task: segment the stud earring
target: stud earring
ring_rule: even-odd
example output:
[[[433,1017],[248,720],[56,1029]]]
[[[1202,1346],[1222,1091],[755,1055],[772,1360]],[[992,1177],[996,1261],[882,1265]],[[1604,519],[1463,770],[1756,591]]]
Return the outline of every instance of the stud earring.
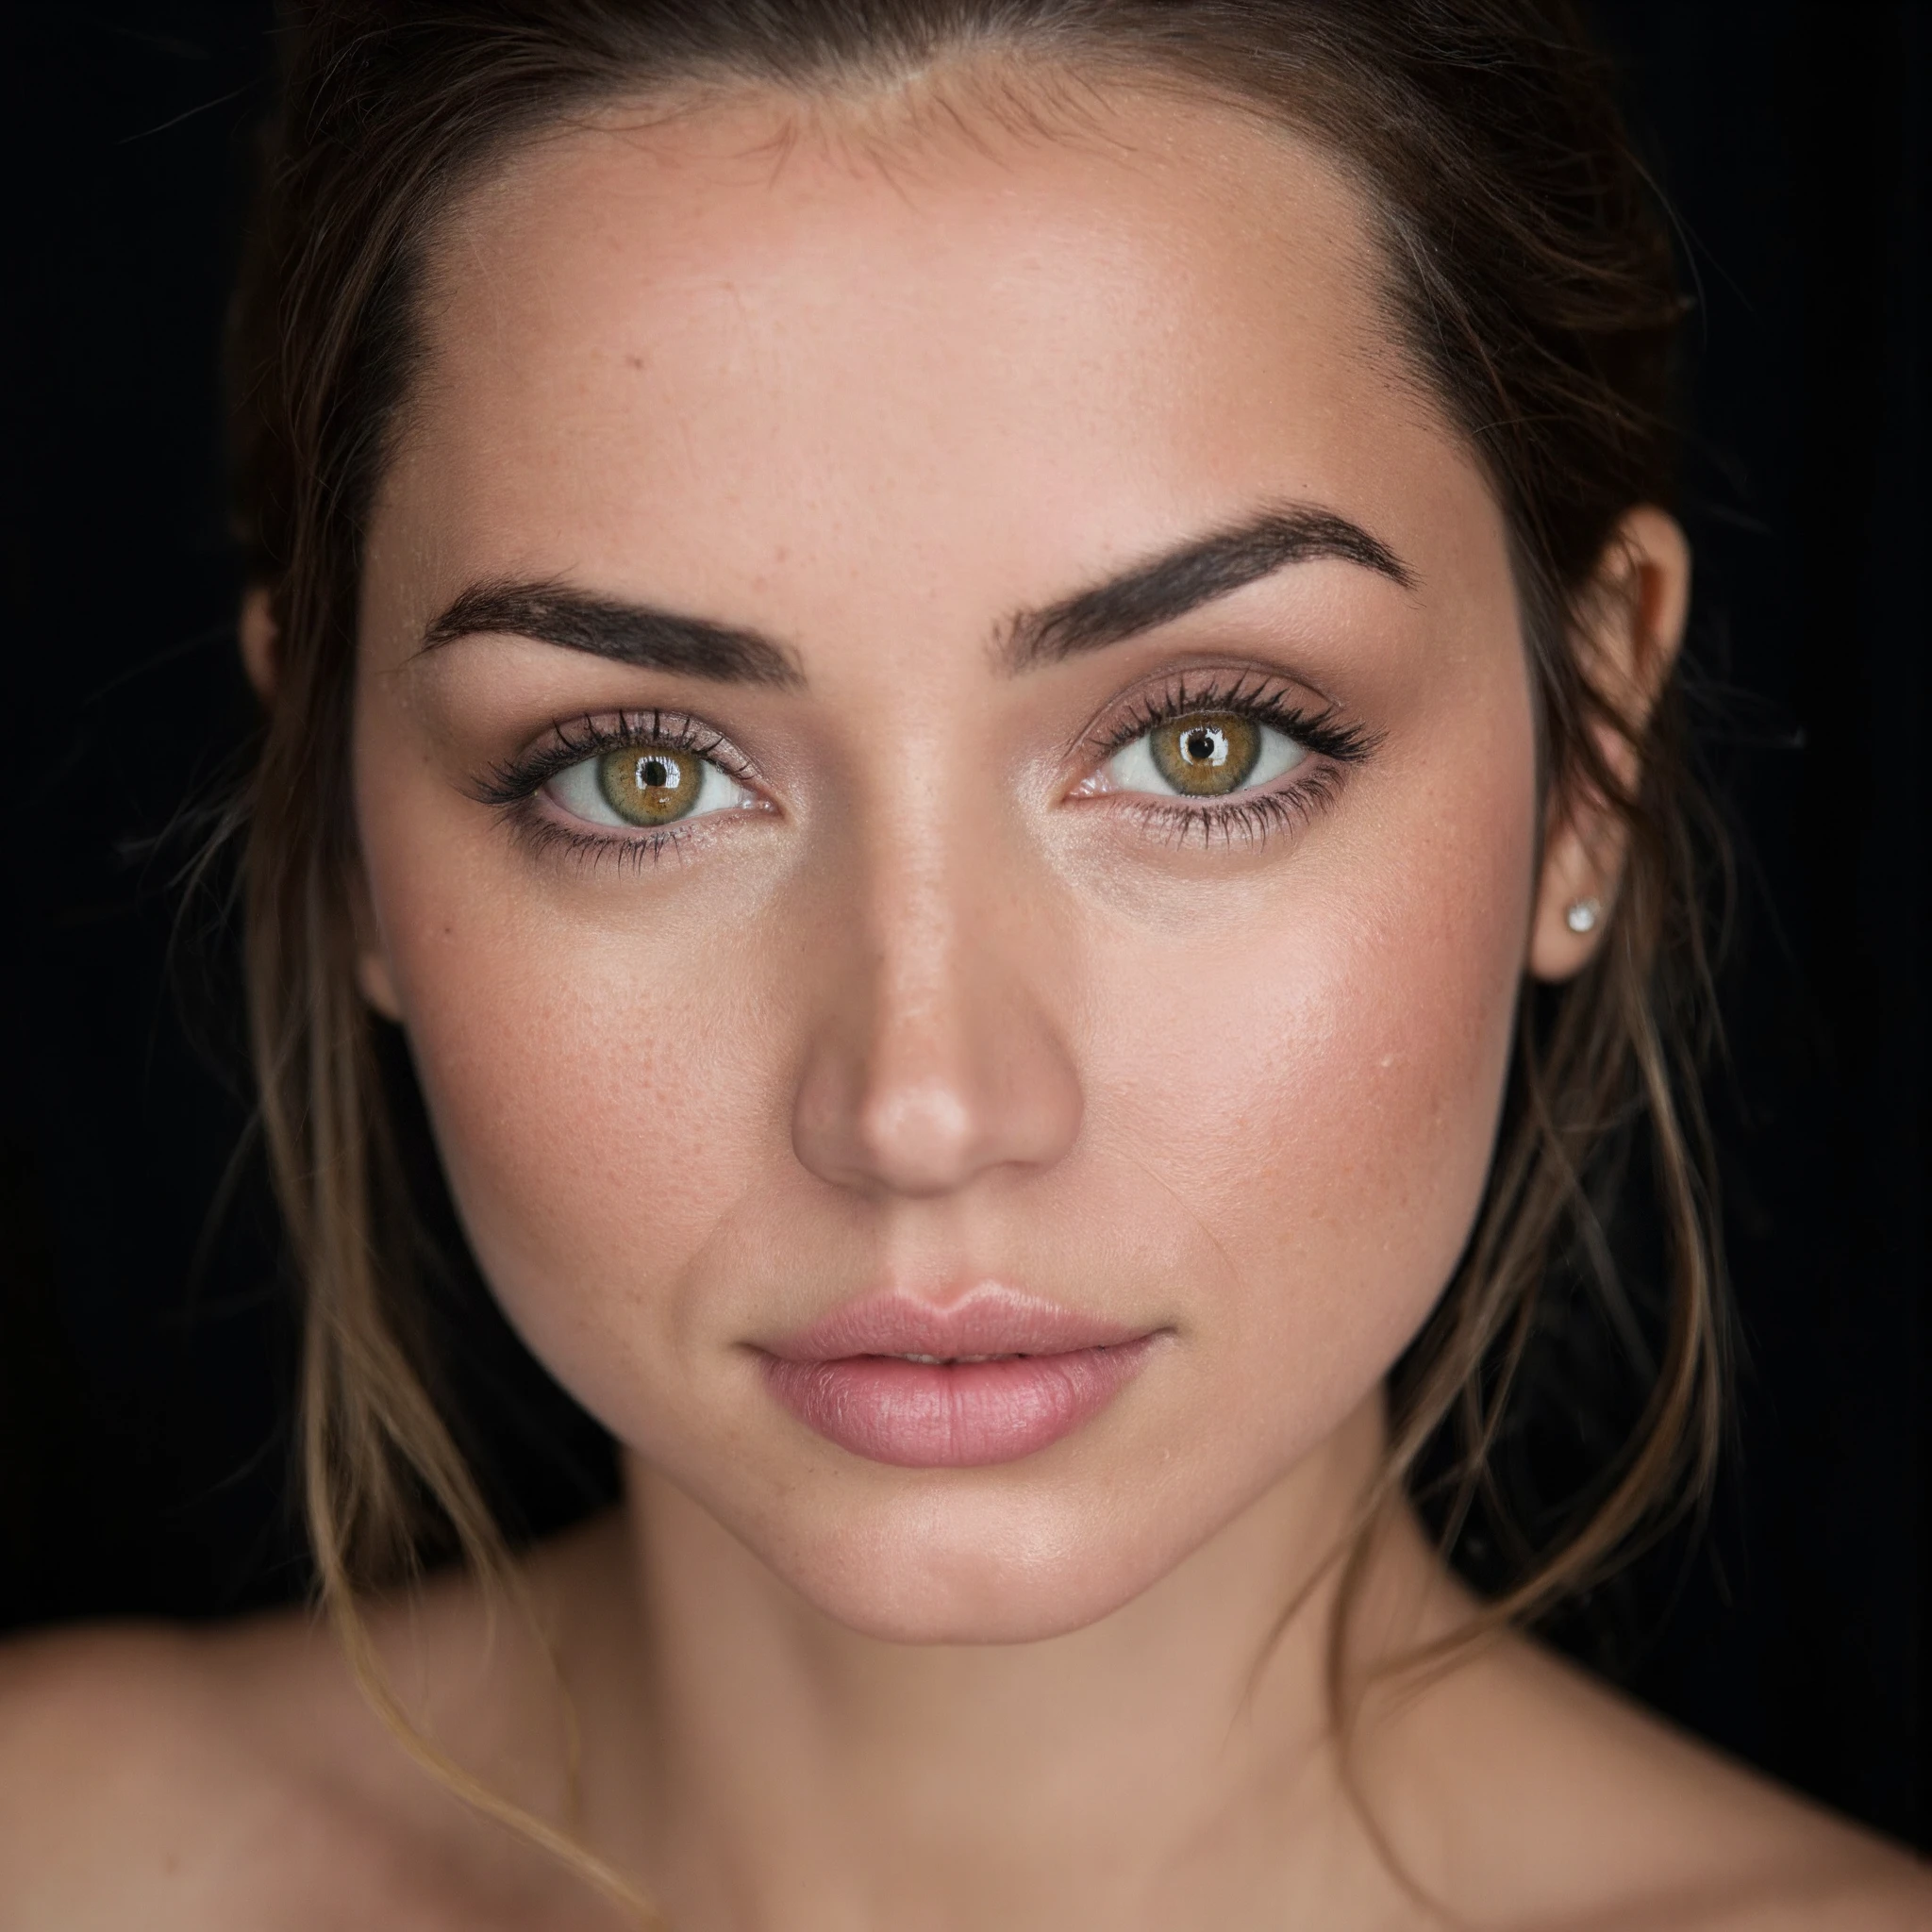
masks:
[[[1602,909],[1600,903],[1596,898],[1583,898],[1572,904],[1566,910],[1565,921],[1570,931],[1579,936],[1593,930],[1598,924]]]

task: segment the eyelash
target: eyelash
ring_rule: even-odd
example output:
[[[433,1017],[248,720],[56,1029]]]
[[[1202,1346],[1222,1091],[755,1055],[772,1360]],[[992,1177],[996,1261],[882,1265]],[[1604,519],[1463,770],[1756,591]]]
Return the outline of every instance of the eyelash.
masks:
[[[654,710],[621,713],[612,721],[588,716],[555,725],[547,741],[513,760],[493,767],[474,790],[478,802],[500,808],[510,820],[518,836],[535,845],[584,862],[614,862],[637,867],[671,855],[695,829],[679,824],[625,834],[576,828],[541,813],[535,806],[537,794],[554,778],[583,760],[641,744],[659,746],[708,760],[738,783],[754,788],[757,780],[746,763],[723,736],[682,714]]]
[[[1332,708],[1313,713],[1292,700],[1283,681],[1251,671],[1192,684],[1184,675],[1170,685],[1136,698],[1125,714],[1109,719],[1081,741],[1086,760],[1098,768],[1148,732],[1197,712],[1224,712],[1276,729],[1324,762],[1281,789],[1232,794],[1224,801],[1189,802],[1148,795],[1111,794],[1116,807],[1172,835],[1177,844],[1198,835],[1205,845],[1240,840],[1254,844],[1271,833],[1299,829],[1339,795],[1344,768],[1363,762],[1377,747],[1380,738],[1359,726],[1341,722]]]
[[[1187,802],[1133,794],[1112,794],[1116,807],[1184,842],[1198,834],[1203,842],[1257,842],[1272,833],[1299,829],[1339,794],[1342,770],[1372,756],[1379,740],[1360,727],[1340,722],[1332,709],[1312,713],[1293,701],[1280,681],[1248,671],[1228,678],[1191,682],[1183,675],[1163,690],[1138,696],[1126,710],[1087,735],[1076,748],[1096,769],[1147,733],[1195,712],[1222,712],[1273,727],[1324,761],[1291,785],[1212,801]],[[590,716],[557,724],[548,741],[520,758],[493,767],[475,789],[478,801],[505,811],[521,838],[583,861],[642,864],[671,855],[691,833],[678,824],[627,835],[575,828],[535,809],[536,796],[551,779],[587,758],[646,742],[706,758],[740,784],[756,787],[755,774],[726,739],[682,714],[652,709],[602,720]]]

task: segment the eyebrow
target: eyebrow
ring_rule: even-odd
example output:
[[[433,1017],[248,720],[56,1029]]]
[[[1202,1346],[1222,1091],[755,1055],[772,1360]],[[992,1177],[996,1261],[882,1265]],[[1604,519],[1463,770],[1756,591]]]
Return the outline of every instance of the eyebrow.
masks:
[[[1122,641],[1166,624],[1294,563],[1324,558],[1342,559],[1378,574],[1406,590],[1414,589],[1416,576],[1386,545],[1357,524],[1324,508],[1297,507],[1268,511],[1247,522],[1192,541],[1057,604],[1014,617],[1007,626],[1000,652],[1008,668],[1016,672],[1056,662]]]
[[[425,630],[422,648],[426,651],[478,634],[516,635],[632,666],[671,672],[720,682],[797,688],[804,677],[791,651],[757,632],[573,590],[557,580],[531,582],[497,578],[467,588]]]
[[[1361,526],[1329,510],[1297,507],[1267,511],[1241,525],[1195,539],[1062,601],[1015,616],[1005,626],[1000,654],[1008,670],[1018,672],[1063,660],[1136,637],[1298,562],[1327,558],[1353,562],[1409,590],[1416,576],[1389,548]],[[425,652],[474,635],[515,635],[630,665],[723,682],[798,690],[806,680],[791,651],[756,631],[574,590],[558,580],[528,581],[500,577],[466,588],[424,631]]]

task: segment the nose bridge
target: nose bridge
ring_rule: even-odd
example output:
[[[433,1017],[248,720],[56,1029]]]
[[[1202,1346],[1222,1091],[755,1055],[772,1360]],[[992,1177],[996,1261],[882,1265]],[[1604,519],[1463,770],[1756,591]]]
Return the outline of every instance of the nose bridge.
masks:
[[[1050,1166],[1073,1143],[1082,1108],[1077,1075],[1054,1008],[1054,954],[1043,903],[1019,885],[1024,867],[997,829],[1000,812],[950,808],[936,787],[874,816],[858,841],[850,891],[796,1100],[793,1141],[803,1163],[830,1181],[869,1191],[924,1196],[956,1191],[991,1169]]]

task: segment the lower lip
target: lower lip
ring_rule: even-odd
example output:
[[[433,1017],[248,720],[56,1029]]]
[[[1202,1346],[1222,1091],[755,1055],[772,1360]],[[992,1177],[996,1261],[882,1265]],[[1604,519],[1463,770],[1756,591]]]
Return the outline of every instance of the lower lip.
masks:
[[[1012,1461],[1042,1450],[1080,1427],[1105,1407],[1145,1361],[1152,1336],[1114,1345],[977,1362],[920,1363],[894,1357],[855,1356],[813,1362],[765,1357],[766,1377],[778,1400],[808,1427],[853,1454],[882,1463],[924,1469],[978,1467]]]

